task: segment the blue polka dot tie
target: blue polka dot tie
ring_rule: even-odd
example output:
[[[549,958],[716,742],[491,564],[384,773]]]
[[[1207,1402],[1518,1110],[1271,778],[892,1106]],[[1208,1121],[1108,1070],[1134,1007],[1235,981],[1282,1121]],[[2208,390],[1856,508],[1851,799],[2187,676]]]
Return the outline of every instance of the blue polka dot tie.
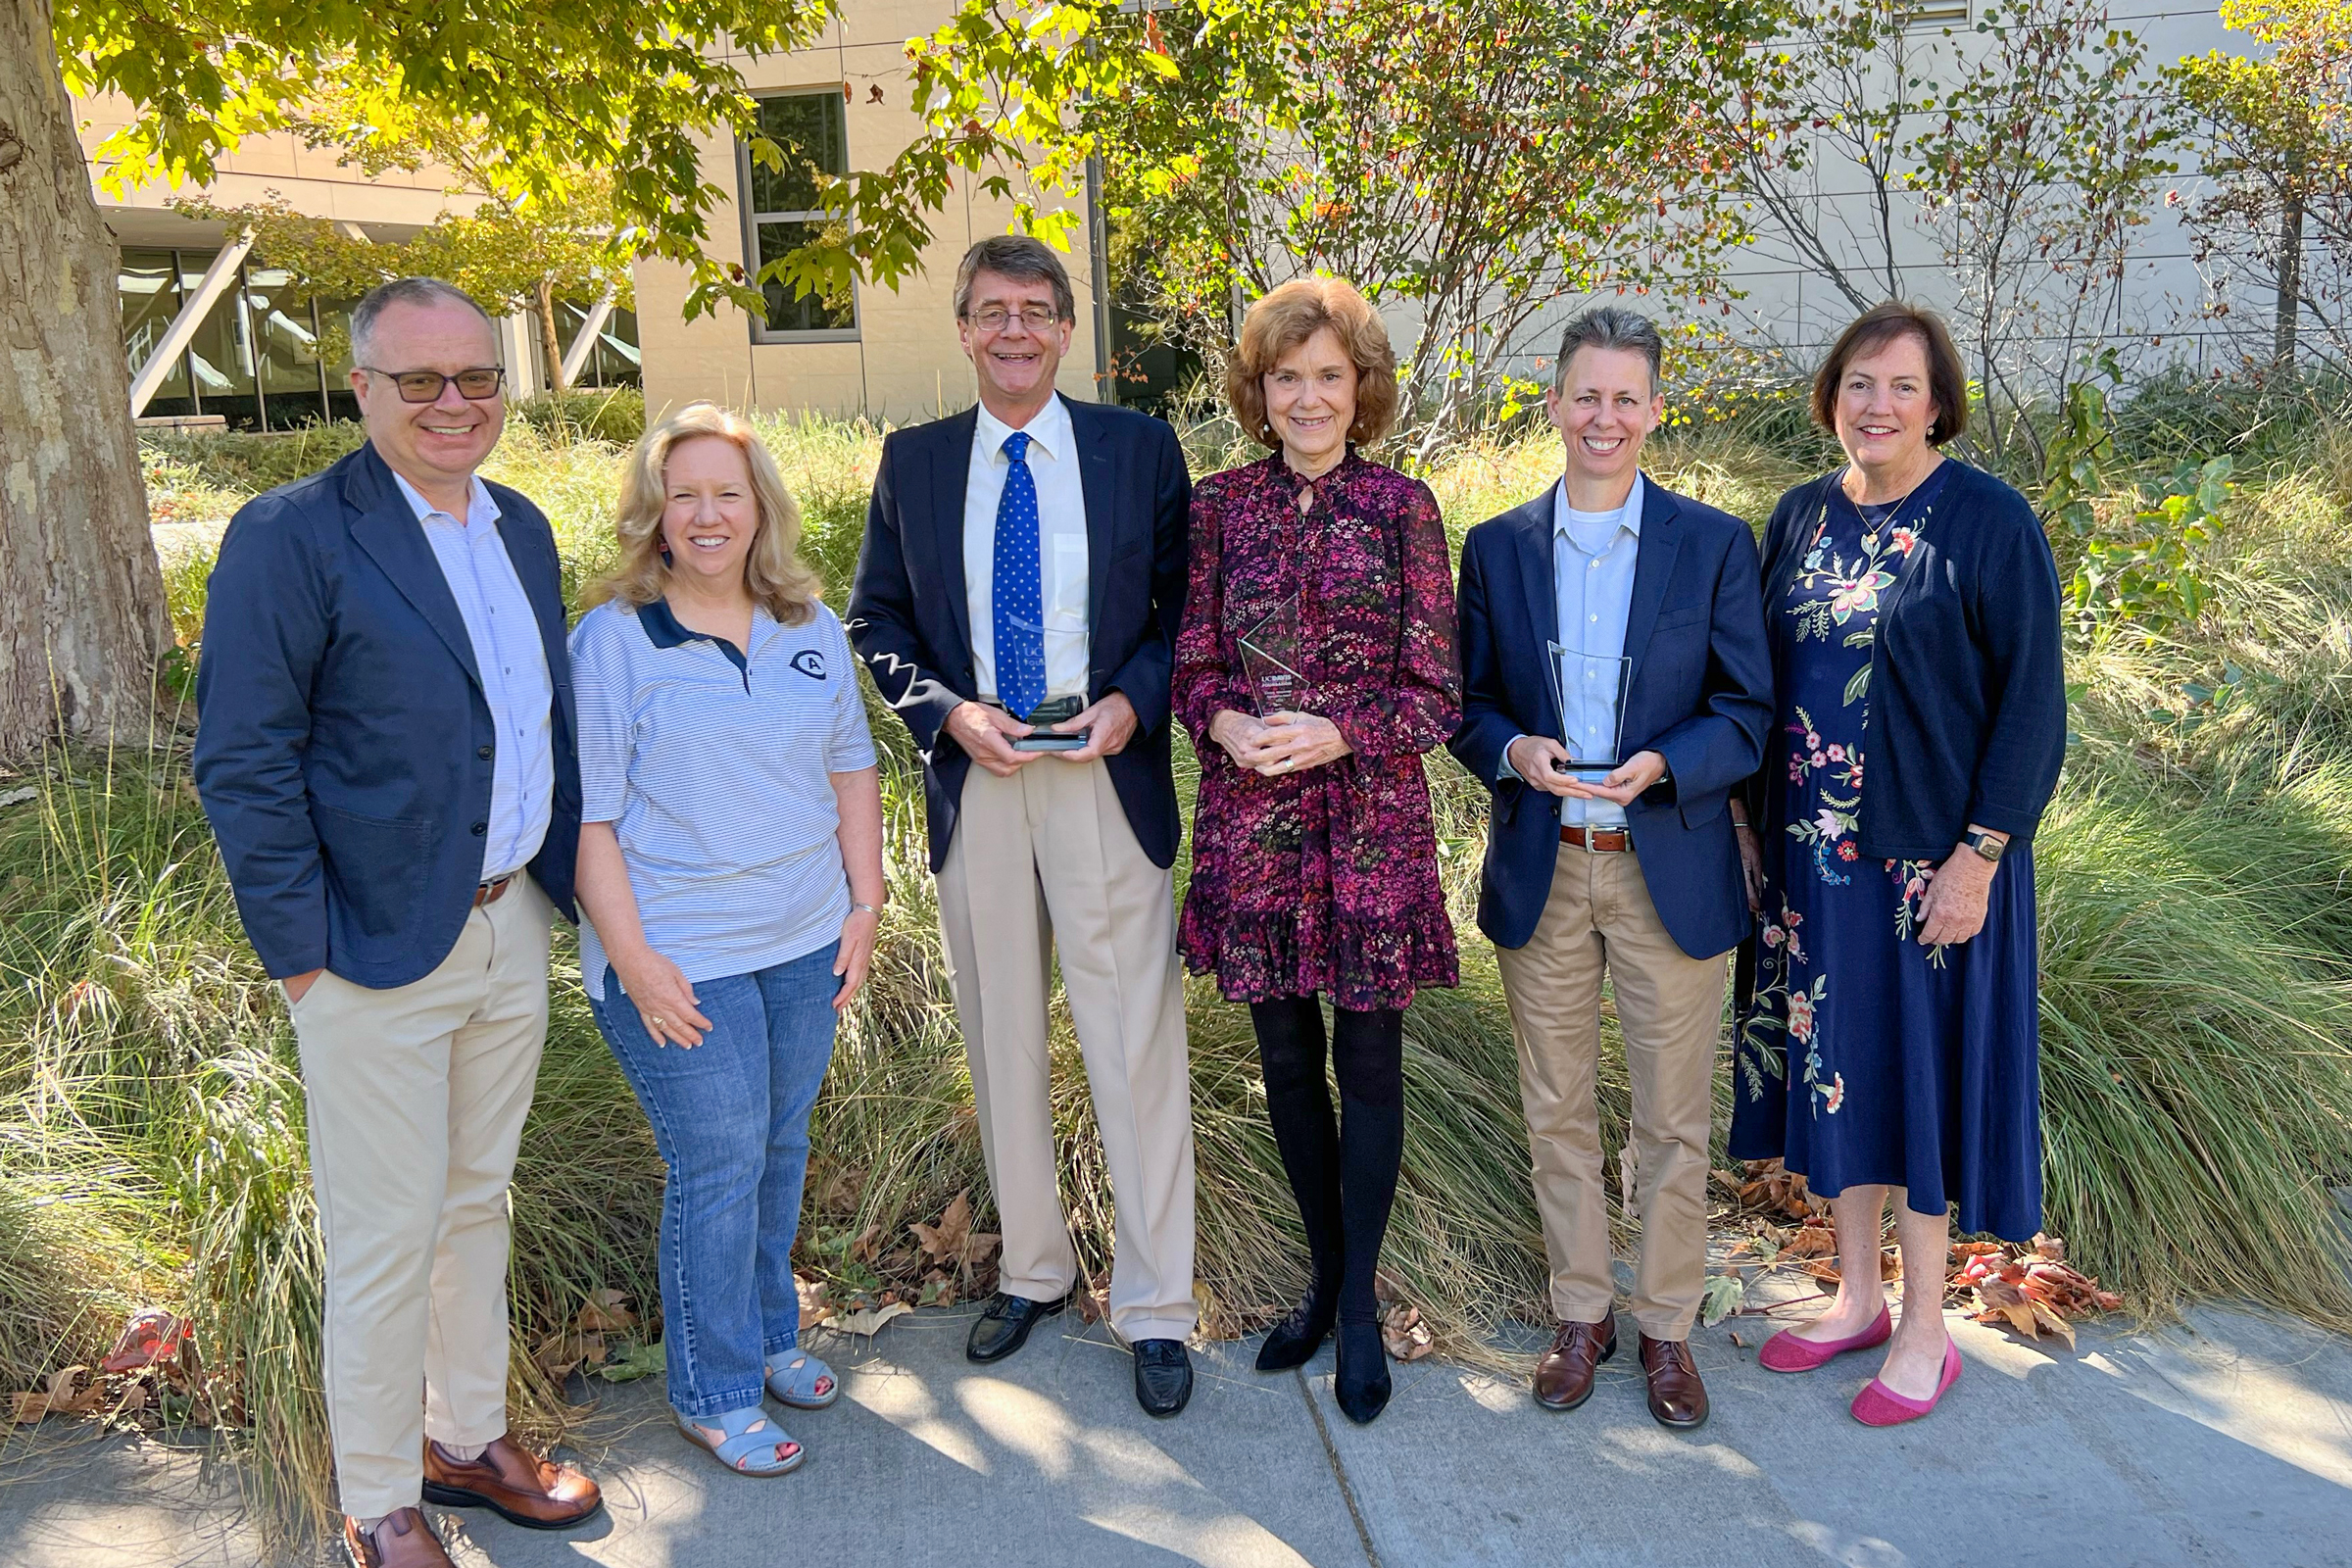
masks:
[[[999,507],[993,549],[993,622],[997,697],[1013,715],[1024,718],[1045,701],[1046,683],[1040,566],[1040,514],[1035,479],[1025,460],[1031,437],[1016,430],[1002,444],[1009,465]]]

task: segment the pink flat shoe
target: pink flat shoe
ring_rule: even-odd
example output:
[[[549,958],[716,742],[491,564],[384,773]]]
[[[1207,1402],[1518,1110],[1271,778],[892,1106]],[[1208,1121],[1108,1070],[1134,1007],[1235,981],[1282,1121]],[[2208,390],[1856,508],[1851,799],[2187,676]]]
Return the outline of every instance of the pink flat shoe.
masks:
[[[1889,1310],[1884,1305],[1875,1320],[1859,1335],[1833,1341],[1812,1341],[1799,1338],[1792,1331],[1783,1330],[1767,1340],[1758,1351],[1758,1364],[1777,1373],[1805,1373],[1823,1366],[1841,1353],[1881,1346],[1890,1338],[1892,1327]]]
[[[1851,1404],[1851,1414],[1863,1424],[1874,1427],[1888,1427],[1913,1421],[1929,1414],[1960,1376],[1962,1361],[1956,1347],[1948,1342],[1936,1394],[1924,1400],[1916,1400],[1897,1394],[1874,1377]]]

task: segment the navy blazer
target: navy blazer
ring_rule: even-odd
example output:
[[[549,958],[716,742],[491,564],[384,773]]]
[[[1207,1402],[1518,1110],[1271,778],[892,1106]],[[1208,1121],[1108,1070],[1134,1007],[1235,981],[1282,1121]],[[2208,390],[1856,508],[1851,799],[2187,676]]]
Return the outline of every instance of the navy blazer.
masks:
[[[1622,724],[1625,751],[1655,750],[1667,762],[1670,776],[1625,808],[1633,844],[1660,920],[1679,947],[1693,957],[1713,956],[1740,943],[1751,924],[1726,800],[1758,766],[1773,712],[1770,664],[1760,606],[1755,536],[1739,518],[1670,492],[1647,476],[1624,649],[1633,662]],[[1555,797],[1499,774],[1507,747],[1521,733],[1562,737],[1563,726],[1545,659],[1546,644],[1558,640],[1553,533],[1555,490],[1472,529],[1464,544],[1457,596],[1465,698],[1462,723],[1448,745],[1458,760],[1493,791],[1493,815],[1478,910],[1480,928],[1500,947],[1517,949],[1530,942],[1544,909],[1560,846]]]
[[[2067,742],[2059,578],[2044,527],[2025,497],[1998,478],[1949,457],[1919,537],[1882,600],[1869,675],[1870,781],[1857,813],[1856,846],[1864,858],[1943,860],[1972,821],[2030,844],[2059,778]],[[1763,545],[1768,603],[1783,603],[1843,467],[1788,491],[1774,511]],[[1777,670],[1788,655],[1788,640],[1777,624],[1771,647]],[[1750,785],[1751,808],[1761,814],[1761,775]]]
[[[426,535],[371,443],[318,473],[254,498],[233,516],[211,575],[197,686],[199,724],[192,769],[249,937],[268,973],[280,978],[322,968],[367,988],[394,988],[427,975],[456,946],[482,871],[497,738],[465,622]],[[528,868],[557,907],[571,919],[580,798],[559,558],[547,518],[517,491],[491,484],[501,538],[537,617],[553,692],[554,803],[543,847]]]
[[[1187,588],[1190,479],[1176,436],[1167,423],[1133,411],[1065,399],[1079,452],[1087,520],[1089,574],[1090,705],[1114,689],[1127,697],[1139,719],[1134,737],[1104,763],[1138,843],[1155,866],[1172,865],[1182,831],[1168,748],[1173,651]],[[905,721],[922,758],[931,867],[944,865],[971,758],[942,728],[955,708],[977,697],[963,554],[964,503],[977,412],[967,412],[892,433],[885,439],[847,617],[849,637],[880,692]]]

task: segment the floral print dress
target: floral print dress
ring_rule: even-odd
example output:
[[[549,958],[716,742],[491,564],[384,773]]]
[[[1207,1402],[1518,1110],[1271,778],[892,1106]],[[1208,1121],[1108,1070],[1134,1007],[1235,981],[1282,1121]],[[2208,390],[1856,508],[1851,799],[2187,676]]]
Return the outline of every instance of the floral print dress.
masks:
[[[1460,718],[1450,558],[1438,507],[1425,484],[1349,454],[1309,485],[1279,455],[1203,479],[1192,496],[1189,603],[1176,652],[1172,700],[1200,760],[1192,869],[1179,929],[1179,947],[1193,971],[1214,975],[1226,1000],[1246,1003],[1323,994],[1344,1009],[1404,1008],[1416,989],[1458,984],[1457,951],[1444,902],[1423,755],[1443,745]],[[1332,720],[1353,753],[1306,772],[1271,777],[1241,769],[1207,734],[1218,711],[1255,712],[1237,643],[1293,598],[1299,604],[1303,685],[1295,707]]]
[[[2037,1082],[2034,890],[2030,849],[2014,849],[1993,879],[1984,928],[1966,944],[1924,947],[1914,939],[1933,864],[1861,858],[1855,834],[1869,772],[1869,686],[1878,622],[1910,553],[1929,530],[1967,525],[1936,509],[1946,463],[1901,503],[1860,509],[1830,485],[1797,568],[1767,615],[1775,650],[1779,721],[1766,753],[1766,805],[1758,827],[1767,870],[1763,918],[1755,941],[1753,994],[1739,1022],[1730,1152],[1740,1158],[1783,1157],[1822,1197],[1873,1183],[1909,1188],[1908,1206],[1925,1214],[1957,1200],[1962,1230],[2029,1237],[2040,1225],[2040,1150],[2031,1086]]]

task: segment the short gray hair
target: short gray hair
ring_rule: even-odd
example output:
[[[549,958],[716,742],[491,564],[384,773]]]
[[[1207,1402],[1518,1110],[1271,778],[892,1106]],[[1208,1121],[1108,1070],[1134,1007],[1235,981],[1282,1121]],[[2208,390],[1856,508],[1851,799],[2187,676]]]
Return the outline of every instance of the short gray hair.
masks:
[[[1632,310],[1617,306],[1600,306],[1582,313],[1567,324],[1555,364],[1553,390],[1564,388],[1570,361],[1578,350],[1589,347],[1603,350],[1631,350],[1642,353],[1648,364],[1653,395],[1662,389],[1663,338],[1653,320]]]
[[[1075,322],[1074,293],[1065,268],[1051,248],[1031,236],[1004,234],[982,239],[967,250],[956,271],[954,293],[954,310],[958,320],[967,317],[973,279],[977,272],[986,270],[1016,281],[1051,283],[1059,320]]]
[[[354,364],[364,365],[373,357],[373,333],[377,318],[386,308],[398,304],[423,308],[454,303],[471,310],[496,331],[490,314],[466,291],[442,279],[425,276],[408,276],[384,282],[369,290],[352,310],[348,323]]]

